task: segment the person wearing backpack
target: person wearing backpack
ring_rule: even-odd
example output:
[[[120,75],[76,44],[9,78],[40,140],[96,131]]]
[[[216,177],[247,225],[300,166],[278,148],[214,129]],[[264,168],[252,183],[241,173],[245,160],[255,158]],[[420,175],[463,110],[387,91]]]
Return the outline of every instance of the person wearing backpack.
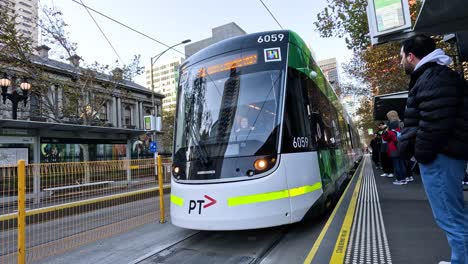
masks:
[[[388,156],[391,160],[393,165],[393,169],[396,180],[392,184],[399,185],[403,185],[407,184],[406,177],[407,179],[406,168],[404,161],[400,157],[399,152],[397,147],[398,143],[398,136],[401,130],[400,131],[401,122],[396,111],[393,110],[387,113],[387,117],[389,120],[388,124],[388,128],[382,135],[383,140],[387,141],[388,147],[387,152]]]

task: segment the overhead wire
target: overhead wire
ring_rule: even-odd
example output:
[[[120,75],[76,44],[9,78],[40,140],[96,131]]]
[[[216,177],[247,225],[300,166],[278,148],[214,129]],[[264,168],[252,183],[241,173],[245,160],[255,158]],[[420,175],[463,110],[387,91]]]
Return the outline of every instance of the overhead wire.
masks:
[[[281,29],[283,29],[283,27],[282,26],[273,14],[262,0],[259,0],[268,12],[269,12],[273,19],[274,19]]]
[[[90,16],[102,34],[115,53],[119,59],[121,63],[125,63],[124,62],[118,53],[113,45],[97,22],[91,13],[88,9],[84,4],[82,0],[80,0],[81,4],[86,7],[85,8],[87,12]]]
[[[82,6],[93,12],[98,14],[122,26],[134,32],[147,38],[171,49],[183,55],[185,55],[184,53],[174,48],[171,48],[171,46],[160,41],[148,35],[121,22],[90,7],[76,0],[71,0],[77,4]]]

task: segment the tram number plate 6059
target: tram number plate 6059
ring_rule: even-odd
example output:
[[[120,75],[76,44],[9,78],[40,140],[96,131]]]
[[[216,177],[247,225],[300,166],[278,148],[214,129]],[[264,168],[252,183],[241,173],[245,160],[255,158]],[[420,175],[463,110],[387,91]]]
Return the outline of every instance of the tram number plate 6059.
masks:
[[[308,137],[293,137],[293,141],[292,143],[294,148],[304,148],[308,147],[308,143],[309,143]]]
[[[261,35],[257,40],[258,43],[262,43],[265,42],[265,43],[281,41],[284,39],[284,34],[269,34],[265,35]]]

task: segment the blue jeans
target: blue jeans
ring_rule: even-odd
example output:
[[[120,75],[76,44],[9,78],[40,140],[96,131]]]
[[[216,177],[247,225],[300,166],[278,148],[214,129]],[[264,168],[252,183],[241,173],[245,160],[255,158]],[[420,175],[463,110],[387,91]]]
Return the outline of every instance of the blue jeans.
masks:
[[[426,193],[432,209],[434,217],[437,223],[446,233],[449,244],[452,250],[451,261],[452,264],[468,264],[468,207],[465,207],[464,201],[462,180],[464,176],[466,161],[453,159],[445,155],[439,154],[435,160],[428,164],[419,164],[421,175]]]
[[[401,181],[402,180],[406,179],[407,176],[405,162],[398,157],[394,157],[392,158],[393,164],[394,172],[396,179]]]

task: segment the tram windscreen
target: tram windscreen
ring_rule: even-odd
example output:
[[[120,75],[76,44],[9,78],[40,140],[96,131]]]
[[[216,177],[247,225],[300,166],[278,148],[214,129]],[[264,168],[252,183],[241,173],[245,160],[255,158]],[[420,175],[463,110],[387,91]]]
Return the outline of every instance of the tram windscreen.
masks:
[[[182,69],[178,89],[178,101],[175,140],[175,159],[179,161],[205,160],[210,158],[233,157],[239,157],[276,154],[277,145],[277,135],[280,90],[282,86],[284,72],[278,65],[268,64],[258,61],[256,52],[244,52],[228,55],[221,55],[212,59]]]

